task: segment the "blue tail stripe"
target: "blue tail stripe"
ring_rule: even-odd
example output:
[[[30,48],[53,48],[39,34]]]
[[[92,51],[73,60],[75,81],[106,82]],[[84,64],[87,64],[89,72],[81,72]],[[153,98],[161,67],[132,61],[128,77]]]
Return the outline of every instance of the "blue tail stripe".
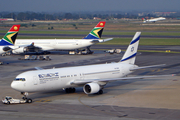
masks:
[[[89,34],[83,39],[99,39],[99,38],[93,35]]]
[[[134,53],[134,54],[122,60],[121,61],[121,62],[124,61],[128,60],[136,56],[136,53]]]
[[[3,39],[0,41],[0,46],[10,45],[14,45],[8,42]]]
[[[130,45],[136,43],[140,38],[140,36],[135,39],[136,40],[131,41]]]

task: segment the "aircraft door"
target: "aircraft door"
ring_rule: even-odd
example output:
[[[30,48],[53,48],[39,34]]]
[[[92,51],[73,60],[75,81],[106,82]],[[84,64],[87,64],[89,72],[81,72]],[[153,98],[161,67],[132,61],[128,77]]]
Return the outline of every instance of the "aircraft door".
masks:
[[[84,80],[84,74],[82,73],[80,73],[80,79],[83,80]]]
[[[56,39],[52,41],[51,40],[51,45],[52,47],[56,47],[57,45],[57,40]]]
[[[38,80],[37,76],[35,76],[33,77],[34,85],[38,85]]]
[[[81,45],[81,40],[76,40],[75,45]]]
[[[125,70],[122,66],[121,72],[122,70],[122,76],[126,75],[125,74]]]

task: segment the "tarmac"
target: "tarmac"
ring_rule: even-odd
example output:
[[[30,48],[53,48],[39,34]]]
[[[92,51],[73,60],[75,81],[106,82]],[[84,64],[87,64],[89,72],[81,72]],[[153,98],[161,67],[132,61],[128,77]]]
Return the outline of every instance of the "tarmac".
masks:
[[[0,102],[0,116],[1,120],[17,120],[25,119],[29,120],[36,119],[49,119],[54,120],[58,119],[67,120],[85,120],[133,120],[180,120],[180,93],[179,95],[180,87],[180,82],[179,78],[180,72],[180,58],[178,53],[152,53],[138,52],[136,60],[136,64],[139,66],[155,65],[160,64],[167,64],[159,68],[151,68],[147,69],[139,70],[131,74],[130,76],[145,75],[158,75],[177,74],[173,77],[164,77],[149,79],[145,79],[127,80],[112,82],[107,84],[104,89],[104,93],[101,95],[86,95],[81,87],[76,89],[76,93],[65,93],[65,91],[61,90],[47,92],[43,92],[29,93],[28,97],[32,99],[34,103],[26,104],[16,104],[6,105]],[[4,57],[0,57],[0,61],[4,61],[4,65],[0,65],[0,98],[8,95],[14,98],[21,98],[20,93],[12,89],[10,85],[14,78],[19,74],[25,71],[31,70],[35,70],[34,67],[40,67],[46,69],[57,67],[79,66],[82,65],[97,64],[109,62],[118,62],[124,54],[112,54],[106,53],[102,51],[95,51],[95,53],[91,55],[67,55],[66,52],[55,52],[51,55],[50,53],[51,61],[29,60],[18,60],[18,58],[25,58],[21,55],[13,55]]]

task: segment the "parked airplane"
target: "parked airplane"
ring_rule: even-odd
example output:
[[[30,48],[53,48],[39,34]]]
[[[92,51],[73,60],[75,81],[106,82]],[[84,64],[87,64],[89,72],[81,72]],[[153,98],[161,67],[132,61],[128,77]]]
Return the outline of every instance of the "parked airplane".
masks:
[[[152,22],[155,23],[156,21],[165,20],[167,18],[161,17],[157,18],[149,19],[146,20],[145,18],[142,18],[143,22],[144,23],[148,22]]]
[[[48,69],[36,68],[38,70],[24,72],[18,75],[17,76],[11,84],[11,87],[16,90],[21,92],[23,94],[30,92],[47,91],[62,89],[65,89],[66,92],[75,92],[75,87],[78,87],[83,86],[83,89],[84,93],[89,94],[93,94],[97,93],[102,94],[104,90],[102,90],[107,83],[112,81],[123,80],[131,79],[148,78],[153,76],[146,76],[126,77],[126,76],[134,71],[134,70],[147,68],[152,67],[156,67],[160,65],[158,65],[139,67],[136,65],[134,65],[138,47],[141,32],[137,32],[135,35],[121,60],[117,63],[102,64],[72,67],[56,68],[52,69]]]
[[[13,25],[10,29],[0,41],[0,54],[7,52],[14,49],[14,45],[16,38],[17,37],[20,26],[21,25]]]
[[[104,39],[100,39],[106,22],[104,21],[100,21],[94,28],[85,38],[81,39],[17,39],[15,43],[15,46],[23,46],[18,49],[12,51],[13,53],[17,53],[32,52],[44,52],[52,50],[77,50],[81,48],[87,48],[89,54],[90,54],[94,53],[90,50],[90,46],[96,43],[105,42],[111,40],[112,40],[112,38]]]

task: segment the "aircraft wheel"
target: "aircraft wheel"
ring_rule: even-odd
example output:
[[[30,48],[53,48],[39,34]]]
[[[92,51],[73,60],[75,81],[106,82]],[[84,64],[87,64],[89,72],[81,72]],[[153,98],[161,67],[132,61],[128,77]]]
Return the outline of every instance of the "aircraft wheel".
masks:
[[[32,103],[32,98],[31,100],[30,98],[25,101],[28,103]]]
[[[7,104],[8,105],[11,103],[8,101]]]
[[[26,97],[22,97],[23,101],[24,100],[28,99]]]
[[[102,94],[103,94],[103,90],[102,89],[97,93]]]
[[[74,88],[66,88],[65,91],[67,93],[73,93],[77,90]]]
[[[67,87],[65,90],[66,93],[69,93],[69,89]]]
[[[72,92],[75,93],[76,89],[74,88],[72,88]]]

